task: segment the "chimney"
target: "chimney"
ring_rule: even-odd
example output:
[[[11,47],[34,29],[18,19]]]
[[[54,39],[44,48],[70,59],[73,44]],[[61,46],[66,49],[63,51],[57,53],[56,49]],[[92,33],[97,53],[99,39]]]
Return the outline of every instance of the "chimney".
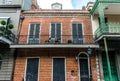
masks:
[[[86,10],[86,7],[84,6],[82,6],[82,10]]]
[[[31,10],[32,9],[38,9],[39,7],[37,3],[37,0],[32,0]]]

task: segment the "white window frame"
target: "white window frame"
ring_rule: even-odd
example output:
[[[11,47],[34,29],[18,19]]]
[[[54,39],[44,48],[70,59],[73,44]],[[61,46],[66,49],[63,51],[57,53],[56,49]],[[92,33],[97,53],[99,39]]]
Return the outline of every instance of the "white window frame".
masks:
[[[83,41],[83,45],[85,41],[84,40],[84,26],[82,22],[72,22],[71,25],[71,29],[72,39],[73,41],[73,31],[72,33],[73,30],[72,25],[75,24],[81,24],[82,25],[82,29]]]
[[[39,60],[39,61],[38,65],[39,63],[38,68],[38,80],[36,81],[39,81],[40,69],[40,57],[27,57],[26,59],[25,68],[24,75],[25,73],[24,77],[24,81],[26,81],[26,77],[27,65],[27,60],[30,58],[38,58]]]
[[[27,38],[27,44],[29,44],[29,39],[30,29],[30,25],[33,24],[39,24],[40,25],[39,34],[39,42],[40,44],[40,39],[41,27],[41,23],[35,22],[31,23],[29,23],[28,33]],[[35,31],[34,30],[34,32],[35,32]]]
[[[60,24],[61,26],[61,37],[60,41],[62,44],[62,23],[60,22],[51,22],[50,25],[50,29],[49,38],[51,38],[51,31],[52,33],[51,27],[52,29],[51,24],[55,24],[55,30],[56,28],[56,24]],[[53,37],[52,40],[55,40]]]

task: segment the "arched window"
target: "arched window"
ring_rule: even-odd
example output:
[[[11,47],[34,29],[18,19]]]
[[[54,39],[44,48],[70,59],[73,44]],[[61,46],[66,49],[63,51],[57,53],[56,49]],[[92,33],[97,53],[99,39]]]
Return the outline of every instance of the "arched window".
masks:
[[[79,63],[80,77],[80,81],[90,81],[89,78],[90,80],[89,76],[90,78],[90,72],[89,63],[89,59],[87,54],[83,53],[82,52],[79,56]]]
[[[0,56],[0,68],[1,70],[2,60],[2,56]]]

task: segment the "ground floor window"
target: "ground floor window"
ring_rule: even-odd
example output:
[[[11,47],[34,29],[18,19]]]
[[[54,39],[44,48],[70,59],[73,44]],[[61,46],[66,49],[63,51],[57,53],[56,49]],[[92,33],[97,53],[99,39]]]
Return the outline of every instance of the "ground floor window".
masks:
[[[118,77],[116,63],[115,56],[115,52],[110,52],[108,53],[109,55],[109,60],[111,69],[109,70],[111,70],[112,80],[113,81],[118,81]],[[111,81],[109,75],[109,73],[107,65],[106,53],[104,52],[102,52],[102,62],[103,68],[104,80],[107,81]]]
[[[39,62],[39,58],[27,58],[26,72],[25,81],[38,81],[38,74]]]
[[[53,81],[65,81],[65,58],[53,58]]]

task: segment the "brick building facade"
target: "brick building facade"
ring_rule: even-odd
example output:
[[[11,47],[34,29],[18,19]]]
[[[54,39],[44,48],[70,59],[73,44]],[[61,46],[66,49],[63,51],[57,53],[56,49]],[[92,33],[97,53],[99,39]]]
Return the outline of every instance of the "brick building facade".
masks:
[[[93,39],[91,23],[91,18],[88,10],[72,10],[52,9],[43,9],[37,10],[39,9],[35,10],[24,11],[22,14],[23,17],[24,15],[24,19],[21,25],[19,38],[17,44],[11,45],[11,48],[17,48],[17,51],[15,63],[14,74],[13,81],[84,81],[91,81],[91,78],[93,81],[97,81],[97,77],[96,56],[96,50],[99,46],[94,43]],[[91,51],[89,56],[89,46]]]

